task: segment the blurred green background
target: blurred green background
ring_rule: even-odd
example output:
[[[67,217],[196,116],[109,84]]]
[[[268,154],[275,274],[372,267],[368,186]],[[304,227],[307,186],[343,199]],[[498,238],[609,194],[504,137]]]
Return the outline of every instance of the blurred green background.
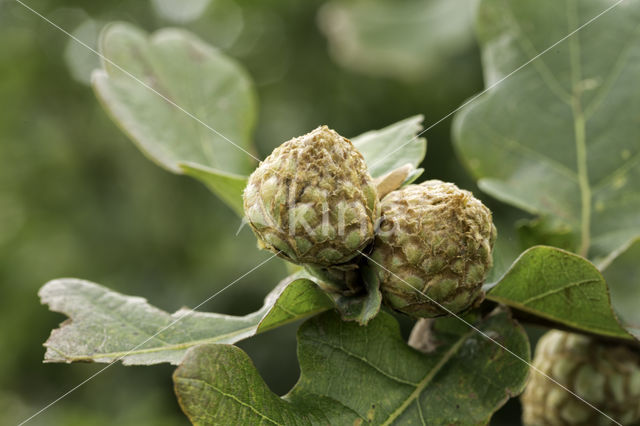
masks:
[[[88,279],[124,293],[143,296],[162,309],[173,311],[183,306],[194,306],[269,256],[255,249],[255,240],[247,228],[235,235],[241,221],[199,182],[165,172],[147,160],[104,114],[88,85],[90,71],[98,66],[98,57],[13,0],[0,1],[0,281],[2,300],[0,314],[0,424],[19,423],[105,366],[42,364],[44,341],[65,317],[41,307],[36,291],[49,279],[72,276]],[[260,158],[276,146],[323,123],[347,136],[354,136],[422,112],[429,127],[483,87],[480,58],[471,27],[475,0],[408,1],[400,7],[392,1],[204,0],[169,0],[92,2],[67,0],[38,0],[25,3],[92,46],[103,23],[123,19],[149,31],[166,26],[183,26],[244,64],[256,82],[260,105],[255,141]],[[187,425],[172,394],[171,366],[133,367],[113,366],[29,422],[34,425]],[[295,333],[297,323],[241,343],[274,391],[284,394],[296,382]],[[275,259],[205,305],[202,310],[244,315],[259,307],[265,294],[285,275],[284,265]],[[453,181],[466,188],[476,188],[453,154],[449,118],[424,134],[429,140],[425,177]],[[496,417],[511,425],[519,417],[517,403],[513,402]],[[497,214],[513,214],[490,202]]]

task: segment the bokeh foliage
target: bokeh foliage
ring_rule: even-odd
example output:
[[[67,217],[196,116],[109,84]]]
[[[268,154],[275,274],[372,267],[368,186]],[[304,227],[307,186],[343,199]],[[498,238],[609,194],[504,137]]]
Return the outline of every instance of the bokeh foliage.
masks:
[[[0,249],[0,285],[3,290],[0,379],[0,423],[13,423],[25,418],[96,371],[100,366],[41,365],[43,341],[64,317],[49,312],[38,304],[37,289],[52,277],[74,276],[90,279],[129,294],[143,295],[154,305],[170,311],[198,303],[267,257],[264,253],[245,249],[254,243],[248,229],[234,235],[240,223],[231,211],[194,180],[175,177],[150,164],[106,117],[87,85],[89,71],[99,63],[91,53],[71,42],[69,38],[15,2],[0,2]],[[273,2],[215,0],[207,3],[201,13],[172,10],[168,1],[109,3],[49,0],[30,5],[93,46],[99,29],[105,21],[126,20],[150,31],[170,24],[185,27],[244,64],[257,84],[259,118],[254,134],[259,158],[283,141],[325,122],[347,136],[382,127],[417,113],[424,113],[426,125],[436,121],[482,87],[478,55],[471,39],[440,67],[424,70],[422,78],[410,82],[362,75],[337,66],[328,52],[327,41],[316,25],[322,1],[281,0]],[[34,420],[32,424],[186,424],[170,390],[170,368],[128,370],[115,366]],[[297,378],[294,331],[291,327],[242,343],[271,387],[277,393],[285,393]],[[258,309],[265,295],[285,272],[281,264],[274,262],[206,305],[207,310],[241,315]],[[448,121],[428,131],[430,144],[425,176],[454,181],[467,188],[473,186],[454,158],[449,141]]]

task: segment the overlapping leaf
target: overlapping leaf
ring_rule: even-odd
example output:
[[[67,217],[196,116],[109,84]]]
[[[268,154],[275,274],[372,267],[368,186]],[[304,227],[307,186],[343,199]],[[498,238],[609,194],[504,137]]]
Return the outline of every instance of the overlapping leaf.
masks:
[[[487,298],[537,316],[580,330],[605,336],[627,339],[632,338],[618,321],[612,307],[607,283],[596,267],[587,260],[579,256],[554,247],[538,246],[529,249],[522,254],[488,294]]]
[[[575,250],[596,260],[602,259],[640,233],[640,143],[635,135],[640,134],[640,89],[637,83],[640,60],[640,2],[623,2],[538,58],[540,53],[612,5],[609,0],[522,2],[503,0],[484,0],[479,7],[478,32],[482,49],[486,86],[500,83],[463,109],[456,117],[454,133],[458,150],[465,163],[477,178],[482,189],[497,198],[535,214],[546,216],[560,228],[570,228],[578,242]],[[502,81],[505,76],[531,60],[529,64]]]
[[[69,315],[70,320],[64,322],[60,328],[53,331],[45,345],[47,349],[45,356],[45,362],[110,362],[120,360],[126,365],[148,365],[167,362],[178,365],[188,348],[203,343],[233,343],[273,328],[332,308],[332,303],[316,285],[308,280],[294,275],[283,281],[267,296],[261,309],[245,316],[236,316],[199,312],[183,309],[171,314],[149,305],[145,299],[121,294],[90,282],[74,279],[61,279],[48,282],[39,292],[42,302],[48,304],[51,310]]]
[[[298,339],[301,377],[294,389],[282,399],[273,394],[261,379],[248,357],[239,349],[229,345],[204,345],[191,349],[174,375],[175,389],[182,408],[194,424],[259,423],[286,424],[359,424],[366,421],[375,424],[486,424],[490,417],[509,397],[517,394],[522,390],[528,371],[525,361],[529,359],[529,344],[525,333],[505,312],[499,312],[478,323],[478,328],[514,353],[509,353],[474,330],[460,324],[457,319],[445,319],[437,329],[438,348],[433,353],[423,354],[407,346],[401,336],[397,322],[389,314],[381,313],[365,327],[343,322],[335,313],[327,313],[308,320],[299,330]]]

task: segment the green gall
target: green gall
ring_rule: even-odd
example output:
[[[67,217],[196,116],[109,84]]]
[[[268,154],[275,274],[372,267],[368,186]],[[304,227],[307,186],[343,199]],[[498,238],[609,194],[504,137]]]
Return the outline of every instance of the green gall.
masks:
[[[259,245],[294,263],[326,267],[346,263],[358,255],[359,251],[371,243],[374,237],[374,229],[379,213],[379,202],[373,181],[368,172],[364,159],[351,142],[326,126],[321,126],[309,133],[290,140],[275,149],[259,166],[250,177],[244,193],[244,210],[249,223],[258,239]]]
[[[385,302],[394,309],[415,317],[434,317],[463,311],[484,299],[482,284],[492,264],[491,252],[496,238],[496,231],[490,210],[469,192],[459,189],[456,185],[436,180],[431,180],[418,185],[410,185],[390,193],[381,201],[381,218],[374,245],[371,264],[377,270]]]
[[[602,343],[586,336],[555,330],[548,332],[539,340],[532,365],[539,371],[532,371],[529,382],[521,398],[523,409],[523,423],[527,426],[610,425],[616,424],[578,398],[583,399],[619,423],[624,425],[633,424],[640,420],[640,355],[625,346]],[[573,395],[545,376],[549,377],[578,396]]]

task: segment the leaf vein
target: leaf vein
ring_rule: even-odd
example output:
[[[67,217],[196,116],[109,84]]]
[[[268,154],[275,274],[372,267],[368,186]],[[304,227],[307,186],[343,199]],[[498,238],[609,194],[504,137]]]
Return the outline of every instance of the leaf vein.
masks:
[[[547,155],[533,149],[514,139],[509,138],[501,134],[493,129],[484,122],[478,122],[486,131],[502,141],[505,146],[510,146],[513,151],[520,151],[522,155],[536,158],[548,164],[551,168],[564,175],[571,180],[578,181],[578,177],[577,172],[560,163]]]
[[[381,369],[377,366],[373,364],[367,359],[356,354],[339,345],[334,345],[328,342],[309,338],[308,340],[318,344],[324,345],[340,351],[355,359],[359,360],[375,370],[379,373],[388,378],[399,383],[415,387],[419,385],[419,383],[409,381],[395,376]]]
[[[387,419],[383,424],[383,426],[389,425],[399,417],[409,406],[413,401],[417,400],[422,392],[436,375],[454,355],[467,338],[475,333],[475,329],[472,329],[460,337],[457,342],[455,342],[432,369],[428,371],[425,376],[416,387],[416,389],[409,396]]]
[[[239,404],[249,409],[253,412],[260,416],[262,420],[268,421],[276,425],[283,426],[285,425],[277,422],[253,407],[253,406],[241,400],[234,395],[227,393],[205,380],[201,379],[182,377],[180,377],[179,380],[190,382],[195,382],[203,384],[203,385],[212,389],[222,395],[235,401]]]
[[[639,34],[638,29],[640,29],[640,24],[635,29],[635,34],[636,38],[632,37],[629,38],[627,43],[622,50],[619,56],[616,60],[609,73],[605,78],[603,83],[599,89],[597,94],[593,97],[591,102],[585,107],[585,115],[588,119],[595,113],[606,97],[618,76],[620,75],[625,64],[628,60],[632,49],[630,49],[636,45],[635,41]]]
[[[541,54],[535,47],[527,34],[522,28],[517,19],[509,7],[506,7],[510,14],[511,20],[510,20],[516,32],[520,34],[523,37],[516,39],[526,57],[532,58],[536,58],[532,63],[533,67],[536,71],[542,80],[553,94],[564,103],[570,104],[571,94],[562,87],[542,58]]]
[[[625,162],[612,172],[603,178],[593,186],[594,194],[606,188],[609,181],[615,180],[618,176],[623,175],[631,169],[638,163],[640,163],[640,151],[637,154],[627,159]]]
[[[601,281],[597,279],[586,279],[580,281],[572,282],[557,288],[552,289],[529,298],[521,302],[522,304],[527,305],[538,300],[543,299],[550,296],[570,288],[574,287],[578,287],[584,284],[591,283],[597,283]]]

